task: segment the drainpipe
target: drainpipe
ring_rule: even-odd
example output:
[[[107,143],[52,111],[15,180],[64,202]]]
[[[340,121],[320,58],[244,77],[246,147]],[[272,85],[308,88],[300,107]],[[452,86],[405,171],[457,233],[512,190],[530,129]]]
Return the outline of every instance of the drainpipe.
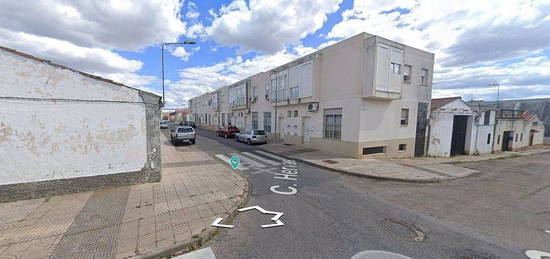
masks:
[[[278,77],[277,72],[275,72],[276,80],[275,79],[276,84],[275,99],[275,112],[274,116],[275,122],[275,137],[277,141],[279,141],[279,137],[277,134],[277,128],[278,116],[277,112],[278,94]],[[271,77],[270,79],[270,84],[271,82]]]

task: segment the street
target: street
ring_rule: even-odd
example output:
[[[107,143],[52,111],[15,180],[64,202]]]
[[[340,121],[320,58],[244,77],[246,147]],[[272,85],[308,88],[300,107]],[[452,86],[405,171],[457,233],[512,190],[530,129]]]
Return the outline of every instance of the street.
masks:
[[[247,177],[252,186],[251,198],[246,206],[260,206],[264,209],[284,213],[281,219],[285,226],[263,228],[259,226],[272,223],[269,219],[272,215],[264,215],[256,211],[240,212],[233,222],[221,222],[233,225],[234,229],[223,229],[215,238],[205,245],[212,248],[217,258],[349,258],[355,254],[367,250],[382,250],[396,253],[414,258],[526,258],[521,249],[475,235],[427,214],[406,208],[406,204],[398,204],[387,201],[392,189],[407,186],[411,188],[431,188],[438,185],[421,185],[383,182],[339,174],[296,162],[296,175],[281,178],[281,165],[273,165],[278,160],[272,155],[267,155],[256,147],[215,136],[213,132],[197,129],[197,148],[214,156],[221,155],[228,158],[234,155],[239,156],[244,166],[236,170]],[[377,193],[380,189],[385,190],[381,196]],[[272,190],[276,184],[275,191],[287,193],[277,193]],[[401,193],[405,201],[408,196]],[[471,178],[464,181],[471,181],[476,179]]]

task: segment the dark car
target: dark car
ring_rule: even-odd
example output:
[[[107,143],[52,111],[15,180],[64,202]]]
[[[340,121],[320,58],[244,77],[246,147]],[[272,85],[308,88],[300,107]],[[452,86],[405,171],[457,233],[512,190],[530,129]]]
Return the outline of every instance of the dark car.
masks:
[[[217,136],[222,136],[226,138],[234,137],[236,133],[239,133],[240,131],[238,128],[232,125],[228,125],[218,129],[216,132]]]
[[[189,126],[195,128],[195,122],[191,121],[185,121],[183,124],[183,126]]]

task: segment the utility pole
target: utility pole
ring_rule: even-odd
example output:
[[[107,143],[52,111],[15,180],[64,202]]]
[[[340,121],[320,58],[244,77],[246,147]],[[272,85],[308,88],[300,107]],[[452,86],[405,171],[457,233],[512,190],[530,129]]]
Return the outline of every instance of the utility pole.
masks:
[[[164,70],[164,50],[166,45],[179,45],[192,44],[196,44],[196,42],[194,41],[184,41],[182,42],[177,42],[161,43],[161,70],[162,90],[162,101],[164,105],[165,103],[165,97]]]
[[[499,109],[499,90],[500,84],[498,83],[491,83],[487,85],[495,87],[497,88],[497,95],[496,104],[496,108]]]

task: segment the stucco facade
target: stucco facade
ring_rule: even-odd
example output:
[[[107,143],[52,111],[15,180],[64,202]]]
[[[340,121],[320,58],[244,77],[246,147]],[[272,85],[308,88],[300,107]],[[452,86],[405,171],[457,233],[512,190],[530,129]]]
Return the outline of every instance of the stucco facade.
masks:
[[[415,146],[419,145],[422,152],[425,150],[426,126],[431,96],[431,87],[434,58],[433,54],[373,35],[362,33],[268,71],[257,74],[230,85],[197,97],[190,100],[191,118],[201,127],[213,129],[228,123],[231,115],[231,123],[242,129],[260,128],[267,131],[271,140],[280,140],[288,143],[314,147],[354,157],[361,157],[365,154],[373,154],[391,157],[409,157],[415,155]],[[217,106],[212,105],[213,98],[217,99]]]
[[[0,48],[0,165],[0,200],[40,197],[55,194],[82,191],[108,186],[154,181],[160,180],[160,145],[158,125],[160,114],[161,97],[87,74],[9,49]]]

